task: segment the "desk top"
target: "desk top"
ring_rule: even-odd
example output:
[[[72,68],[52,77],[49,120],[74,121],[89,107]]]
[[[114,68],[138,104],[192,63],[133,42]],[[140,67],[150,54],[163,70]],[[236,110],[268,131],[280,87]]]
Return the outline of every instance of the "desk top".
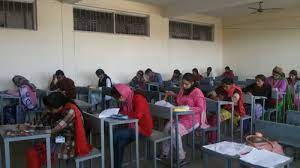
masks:
[[[250,146],[243,144],[232,142],[223,141],[218,143],[209,145],[203,146],[203,148],[205,151],[209,150],[209,152],[221,155],[226,158],[239,159],[241,162],[251,166],[266,167],[279,167],[286,164],[290,162],[292,162],[292,158],[291,158],[275,153],[265,150],[259,150]]]
[[[0,135],[4,140],[13,141],[18,141],[30,139],[34,139],[50,137],[51,136],[50,131],[51,130],[32,130],[20,131],[17,127],[17,125],[1,125],[0,128]],[[7,131],[11,131],[23,134],[24,135],[9,135],[8,136]]]
[[[110,118],[104,118],[104,121],[112,125],[126,124],[138,122],[138,119],[130,119],[122,120]]]
[[[21,96],[16,96],[4,93],[0,93],[0,97],[2,98],[13,99],[19,99],[20,97]]]

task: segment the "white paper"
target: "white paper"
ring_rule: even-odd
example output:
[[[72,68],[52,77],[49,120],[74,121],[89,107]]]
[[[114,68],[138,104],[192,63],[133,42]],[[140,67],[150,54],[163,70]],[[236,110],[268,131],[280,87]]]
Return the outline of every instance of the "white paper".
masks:
[[[287,161],[291,159],[287,157],[279,154],[268,151],[264,149],[260,150],[256,149],[253,149],[251,152],[245,155],[241,156],[241,160],[248,163],[259,166],[266,167],[270,168],[275,167],[280,164],[287,162]]]
[[[246,153],[250,152],[253,148],[253,147],[248,146],[244,144],[241,144],[233,142],[224,141],[222,142],[210,145],[204,146],[206,148],[210,150],[212,150],[221,154],[232,156],[239,156]]]
[[[171,104],[170,103],[165,101],[166,100],[162,100],[157,102],[156,101],[155,105],[166,107],[167,107],[171,108],[175,106]]]
[[[103,111],[99,114],[99,118],[107,118],[113,116],[111,115],[115,115],[119,113],[120,108],[109,108],[111,109],[107,109]]]

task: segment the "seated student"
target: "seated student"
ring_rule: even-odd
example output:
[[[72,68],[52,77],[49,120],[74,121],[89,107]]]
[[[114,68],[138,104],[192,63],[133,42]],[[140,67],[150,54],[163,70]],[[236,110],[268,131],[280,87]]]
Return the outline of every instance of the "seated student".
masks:
[[[296,82],[296,83],[294,87],[295,92],[294,103],[294,109],[299,111],[299,107],[300,93],[300,81]]]
[[[37,123],[37,125],[21,125],[19,129],[25,129],[29,127],[33,129],[37,126],[51,126],[51,136],[56,138],[59,136],[64,137],[65,142],[60,144],[53,142],[52,141],[51,148],[53,160],[62,159],[69,159],[73,158],[77,156],[83,156],[87,154],[91,151],[92,147],[88,144],[84,127],[82,115],[80,110],[78,106],[70,99],[61,93],[59,92],[55,92],[43,98],[43,102],[49,111]],[[43,166],[46,162],[46,157],[45,144],[38,143],[35,147],[28,150],[26,155],[28,168],[39,168]]]
[[[131,87],[136,88],[142,89],[145,90],[146,88],[146,81],[144,77],[144,72],[141,70],[139,70],[134,78],[131,80],[130,85]]]
[[[239,122],[240,118],[245,116],[245,110],[244,105],[243,94],[242,89],[234,84],[232,79],[226,78],[222,80],[223,85],[223,89],[217,88],[221,90],[219,92],[222,94],[220,95],[215,94],[218,92],[214,91],[213,96],[209,96],[210,98],[214,98],[216,100],[232,101],[234,104],[234,126],[237,127]],[[229,106],[224,106],[221,110],[220,118],[221,122],[227,120],[231,119],[231,105],[227,105]],[[212,115],[208,120],[210,125],[214,127],[216,126],[216,124],[217,120],[215,115]],[[217,133],[213,132],[210,137],[210,142],[215,142],[216,140],[216,134]]]
[[[158,83],[161,88],[163,86],[163,82],[162,75],[159,73],[153,72],[151,69],[147,69],[145,72],[145,74],[147,78],[147,82],[151,82]]]
[[[173,75],[170,81],[171,81],[173,85],[179,86],[180,85],[182,80],[182,76],[181,72],[177,69],[175,69],[173,73]]]
[[[225,71],[222,75],[223,79],[224,78],[234,79],[234,74],[232,70],[231,70],[229,66],[226,66],[225,69]]]
[[[272,76],[268,77],[266,81],[267,85],[268,83],[272,88],[272,90],[276,90],[280,92],[286,92],[287,84],[287,82],[284,76],[283,69],[277,66],[273,69],[272,74]],[[278,120],[279,122],[283,122],[283,109],[284,105],[282,100],[283,98],[280,94],[279,98],[279,102],[277,112],[278,110]],[[271,100],[271,105],[276,106],[276,100],[274,99]]]
[[[98,78],[99,78],[98,83],[98,88],[101,89],[103,87],[112,87],[112,83],[111,78],[103,71],[105,70],[99,69],[95,72],[95,73]],[[102,96],[98,94],[91,94],[91,104],[93,105],[97,105],[98,103],[102,102]],[[107,107],[109,107],[109,100],[111,100],[111,97],[109,96],[105,96],[105,99]]]
[[[195,67],[192,71],[194,77],[196,81],[197,82],[203,79],[203,76],[200,75],[198,69],[196,68]]]
[[[50,90],[53,91],[59,91],[66,95],[67,97],[71,99],[75,99],[76,97],[76,88],[73,80],[69,78],[67,78],[62,70],[57,70],[53,77],[52,81],[50,85]]]
[[[184,162],[186,154],[183,148],[182,137],[183,136],[191,132],[193,127],[195,129],[201,126],[201,128],[206,128],[208,127],[206,119],[206,100],[201,90],[196,87],[196,82],[193,75],[191,73],[187,73],[183,75],[182,84],[180,91],[178,95],[171,91],[165,93],[170,96],[174,96],[176,100],[176,105],[181,106],[189,106],[191,110],[195,113],[194,120],[194,126],[192,121],[193,121],[192,115],[188,115],[180,116],[179,119],[178,129],[179,133],[178,139],[179,149],[179,159]],[[165,141],[163,144],[161,159],[166,159],[169,154],[171,146],[170,141]],[[175,132],[175,126],[171,129],[172,123],[168,122],[164,128],[164,132],[169,133],[171,131]],[[174,141],[175,143],[175,134],[172,134]]]
[[[142,139],[151,136],[153,127],[153,122],[148,103],[146,99],[141,93],[135,92],[128,86],[124,84],[115,84],[112,89],[112,96],[117,100],[121,101],[120,112],[118,113],[124,114],[133,119],[139,119],[139,137]],[[125,147],[135,140],[135,130],[133,125],[130,125],[129,128],[119,128],[114,130],[114,136],[113,140],[114,146],[114,168],[121,168],[122,164]]]
[[[206,72],[203,74],[204,78],[213,78],[213,81],[215,79],[215,75],[213,71],[212,72],[212,67],[208,67]]]
[[[295,86],[299,79],[298,78],[297,71],[295,70],[291,70],[289,73],[289,77],[287,79],[288,84],[287,87],[286,99],[287,101],[287,109],[290,110],[294,110],[295,108],[295,104],[296,104],[295,102],[297,101],[295,95]]]
[[[15,75],[12,80],[15,85],[18,89],[16,90],[8,90],[7,93],[8,94],[15,96],[20,96],[21,98],[21,111],[24,112],[24,113],[34,109],[37,107],[37,99],[36,86],[28,81],[25,77],[19,75]],[[9,105],[4,107],[4,123],[7,124],[16,124],[16,117],[17,117],[14,109],[16,109],[15,106],[16,105]],[[24,118],[21,118],[21,120],[25,121],[25,115],[23,115]],[[19,118],[22,116],[18,116]],[[12,108],[11,109],[11,110],[8,109]]]
[[[255,77],[255,83],[243,89],[243,92],[245,92],[254,96],[260,96],[265,97],[267,98],[266,102],[265,107],[269,107],[269,101],[271,97],[271,93],[272,91],[271,86],[265,83],[266,78],[264,75],[260,74]],[[263,108],[263,100],[259,100],[256,102],[255,111],[255,118],[258,119],[262,116]]]

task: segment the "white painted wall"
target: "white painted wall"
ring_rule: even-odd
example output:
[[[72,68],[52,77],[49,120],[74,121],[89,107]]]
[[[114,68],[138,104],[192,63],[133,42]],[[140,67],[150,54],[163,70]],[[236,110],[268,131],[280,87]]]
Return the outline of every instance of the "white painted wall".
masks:
[[[38,87],[45,88],[48,86],[49,80],[56,69],[60,68],[64,70],[66,74],[75,80],[76,85],[85,85],[96,84],[97,80],[94,73],[97,68],[103,68],[116,82],[128,82],[138,69],[145,69],[149,67],[156,71],[161,72],[166,79],[170,78],[172,72],[175,67],[184,70],[185,72],[190,71],[194,66],[204,70],[206,66],[211,65],[219,71],[222,67],[222,24],[221,19],[205,16],[190,16],[181,19],[216,25],[216,29],[215,42],[188,41],[186,40],[169,40],[168,19],[161,17],[161,9],[156,7],[122,0],[84,0],[79,6],[85,6],[133,12],[150,15],[150,37],[144,37],[73,31],[73,26],[72,5],[59,3],[55,0],[38,0],[38,31],[32,31],[13,29],[0,29],[0,59],[1,63],[0,70],[0,88],[5,89],[11,86],[10,80],[14,74],[20,74],[26,76],[35,83]]]
[[[260,15],[224,19],[224,50],[223,54],[224,58],[224,65],[231,65],[235,71],[239,76],[243,76],[245,78],[254,76],[260,73],[270,75],[274,66],[278,65],[284,68],[285,72],[288,74],[290,70],[295,69],[300,71],[299,61],[300,47],[300,9],[292,9],[294,10],[284,11],[280,13],[275,13]]]

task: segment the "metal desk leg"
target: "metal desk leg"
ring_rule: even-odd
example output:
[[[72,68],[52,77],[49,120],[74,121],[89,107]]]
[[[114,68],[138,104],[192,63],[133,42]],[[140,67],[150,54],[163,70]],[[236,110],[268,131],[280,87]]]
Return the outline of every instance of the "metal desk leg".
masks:
[[[175,137],[176,151],[176,167],[179,168],[180,167],[179,162],[180,164],[179,159],[179,151],[178,136],[178,115],[176,115],[175,118]]]
[[[216,119],[217,117],[217,134],[218,138],[217,136],[217,142],[220,142],[221,138],[220,136],[220,132],[221,130],[220,129],[221,125],[220,116],[221,110],[221,106],[218,102],[218,109]]]
[[[234,104],[232,104],[232,108],[231,119],[231,138],[233,142],[234,136],[233,138],[234,134],[233,136],[234,126],[234,121],[233,123],[234,119]]]
[[[51,154],[50,141],[50,137],[49,137],[47,138],[46,139],[46,144],[47,158],[47,168],[51,168]]]
[[[110,158],[111,156],[110,160],[111,164],[111,168],[114,168],[114,154],[113,139],[113,127],[110,123],[109,126],[109,132],[110,146],[110,156],[111,154]]]
[[[4,143],[5,157],[5,168],[10,168],[10,149],[9,142],[5,140],[4,139]]]
[[[208,168],[208,155],[204,150],[203,152],[203,166],[204,168]]]
[[[135,128],[136,134],[135,132],[136,136],[136,168],[139,168],[139,133],[138,126],[138,122],[135,122]]]
[[[232,160],[231,159],[227,159],[226,162],[226,168],[232,168]]]
[[[193,125],[192,134],[192,160],[195,160],[195,129]],[[195,124],[195,114],[193,113],[192,117],[193,115],[193,122],[192,120],[194,126]],[[202,125],[198,126],[201,127],[201,126]]]
[[[101,123],[101,136],[100,134],[101,138],[101,149],[100,147],[101,151],[101,156],[102,154],[101,159],[101,168],[105,168],[105,155],[104,151],[105,153],[105,149],[104,145],[105,147],[104,136],[104,121],[102,118]]]
[[[3,97],[1,97],[0,100],[0,106],[1,110],[0,108],[1,114],[1,125],[4,124],[4,110],[3,109],[4,107],[3,103],[4,105],[3,101]]]

